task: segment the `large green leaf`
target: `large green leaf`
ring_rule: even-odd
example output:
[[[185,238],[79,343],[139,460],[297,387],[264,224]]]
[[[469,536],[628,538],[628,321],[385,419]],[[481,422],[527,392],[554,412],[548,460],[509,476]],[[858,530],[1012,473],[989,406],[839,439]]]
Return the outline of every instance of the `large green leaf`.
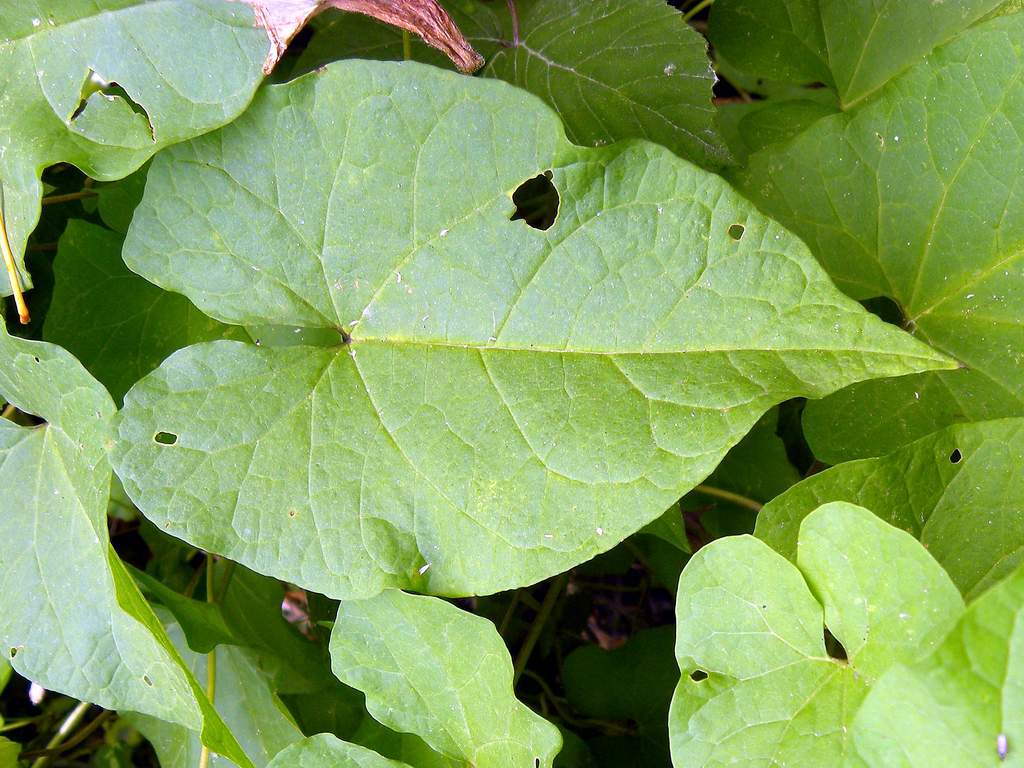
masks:
[[[365,692],[367,710],[380,722],[396,731],[416,734],[437,751],[470,768],[549,767],[562,742],[557,729],[516,700],[512,688],[512,664],[508,652],[493,625],[488,620],[463,611],[440,599],[389,590],[367,600],[342,602],[331,636],[332,666],[336,675],[345,683]]]
[[[260,667],[256,655],[249,650],[233,645],[221,645],[216,648],[215,704],[219,713],[256,767],[266,766],[282,749],[301,740],[303,735],[288,715],[272,689],[269,677]],[[129,715],[130,722],[142,732],[155,748],[162,768],[192,768],[199,764],[201,745],[196,737],[180,726],[148,716]],[[169,636],[196,678],[205,686],[208,672],[207,656],[190,650],[183,630],[165,610],[160,614]],[[232,768],[237,764],[214,754],[209,761],[210,768]]]
[[[6,224],[15,253],[19,255],[38,218],[42,187],[38,176],[44,167],[63,161],[74,164],[94,178],[108,180],[128,175],[160,148],[187,139],[230,121],[246,107],[263,76],[262,66],[270,46],[266,32],[255,25],[252,11],[244,3],[219,0],[95,0],[51,0],[43,4],[4,0],[0,4],[0,165]]]
[[[269,763],[268,768],[410,768],[406,764],[384,758],[372,751],[356,745],[344,742],[329,734],[320,734],[308,738],[283,750]]]
[[[646,138],[702,165],[719,166],[729,158],[717,130],[715,110],[711,102],[714,79],[704,39],[682,20],[680,12],[662,0],[518,0],[520,44],[513,47],[513,27],[507,4],[467,0],[455,0],[450,9],[465,36],[488,60],[481,74],[507,81],[539,96],[559,113],[571,141],[581,145],[601,145],[628,138]],[[346,13],[321,24],[297,66],[305,70],[344,57],[402,59],[404,46],[398,31]],[[448,67],[448,61],[427,46],[415,45],[412,50],[416,59]]]
[[[52,306],[46,317],[43,331],[45,339],[61,345],[74,354],[119,402],[135,381],[156,367],[170,353],[191,343],[220,338],[249,339],[243,329],[224,325],[201,313],[183,296],[161,290],[129,271],[121,259],[121,236],[104,228],[78,220],[71,220],[61,238],[54,267],[56,281]]]
[[[801,244],[715,177],[646,142],[583,150],[566,142],[556,116],[534,98],[505,84],[463,77],[422,65],[350,61],[261,93],[250,112],[222,131],[159,155],[123,250],[129,267],[159,284],[186,294],[204,311],[225,322],[293,324],[333,330],[341,344],[325,348],[262,349],[228,341],[197,345],[174,354],[127,395],[119,423],[115,465],[129,495],[161,529],[268,574],[339,597],[368,596],[387,586],[410,586],[442,594],[489,593],[556,574],[608,548],[655,518],[708,473],[770,405],[796,395],[820,396],[857,380],[948,366],[943,358],[840,295]],[[561,196],[560,214],[546,232],[510,219],[516,187],[548,168]]]
[[[764,77],[808,83],[818,81],[834,86],[846,106],[861,100],[942,43],[1001,4],[1005,0],[960,0],[928,3],[917,0],[885,0],[881,2],[851,2],[847,0],[718,0],[713,7],[710,22],[710,39],[732,65]]]
[[[895,664],[877,683],[858,712],[852,730],[856,753],[871,768],[928,768],[941,765],[972,767],[1022,765],[1021,746],[1024,742],[1024,569],[1020,569],[971,604],[953,631],[930,656],[912,665]]]
[[[804,421],[814,452],[827,462],[879,455],[951,423],[1024,415],[1024,259],[1024,201],[1020,172],[1024,162],[1024,15],[1016,14],[975,26],[897,79],[857,109],[820,120],[789,143],[773,146],[753,156],[739,183],[762,208],[801,235],[842,289],[861,300],[885,295],[897,302],[905,317],[904,325],[924,340],[961,361],[966,369],[860,385],[807,408]]]
[[[0,504],[0,642],[18,673],[46,687],[107,708],[139,711],[199,732],[207,745],[249,767],[235,740],[212,709],[110,545],[105,521],[111,474],[105,451],[111,440],[108,423],[115,409],[109,395],[70,354],[55,345],[13,338],[0,327],[0,393],[20,410],[44,418],[47,423],[29,429],[0,418],[0,484],[5,489]]]
[[[840,766],[850,751],[849,727],[868,690],[894,662],[915,660],[937,646],[962,611],[963,603],[955,586],[919,542],[860,507],[838,501],[821,507],[802,522],[796,567],[753,536],[722,538],[698,551],[682,573],[678,594],[676,652],[682,676],[673,701],[670,722],[674,764],[689,767],[732,764]],[[825,627],[842,645],[846,658],[831,658],[824,634]]]
[[[756,534],[784,556],[794,560],[797,550],[797,532],[804,517],[826,501],[848,501],[867,507],[889,523],[910,532],[924,544],[968,599],[990,586],[1020,564],[1024,558],[1024,474],[1024,418],[951,426],[881,458],[848,462],[810,477],[769,503],[758,516]]]

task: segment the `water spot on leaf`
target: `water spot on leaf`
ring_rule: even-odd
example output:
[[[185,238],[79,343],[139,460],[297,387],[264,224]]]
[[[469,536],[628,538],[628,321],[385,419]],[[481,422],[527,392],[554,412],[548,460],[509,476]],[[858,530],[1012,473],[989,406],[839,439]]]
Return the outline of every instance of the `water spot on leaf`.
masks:
[[[510,220],[522,220],[534,229],[547,230],[553,225],[558,213],[560,202],[558,191],[552,182],[552,172],[549,170],[524,182],[513,192],[512,199],[517,207]]]
[[[957,448],[952,451],[949,457],[950,464],[958,464],[962,460],[963,456],[962,452]]]
[[[728,229],[728,234],[733,240],[738,241],[742,238],[745,232],[745,228],[742,224],[734,223]]]
[[[161,431],[154,434],[154,441],[159,444],[164,445],[175,445],[179,437],[177,435],[169,432]]]

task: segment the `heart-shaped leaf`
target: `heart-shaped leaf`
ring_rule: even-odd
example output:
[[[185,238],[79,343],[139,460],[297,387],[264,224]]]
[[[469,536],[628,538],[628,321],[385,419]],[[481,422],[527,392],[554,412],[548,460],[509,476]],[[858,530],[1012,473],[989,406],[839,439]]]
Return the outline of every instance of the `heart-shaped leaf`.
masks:
[[[821,507],[802,521],[796,566],[750,535],[720,539],[696,552],[682,574],[678,591],[676,653],[682,676],[673,701],[670,723],[674,764],[691,768],[732,763],[841,766],[851,750],[850,724],[872,685],[895,662],[913,660],[937,646],[962,611],[963,603],[955,586],[919,542],[860,507],[838,501]],[[826,628],[841,646],[831,647]]]
[[[267,768],[410,768],[407,764],[387,759],[363,747],[342,741],[330,734],[325,733],[310,737],[283,750],[268,764]]]
[[[162,154],[154,163],[123,252],[130,267],[227,323],[289,323],[335,330],[336,347],[267,349],[227,341],[196,345],[173,355],[125,396],[114,459],[129,496],[165,531],[266,573],[339,597],[368,596],[387,586],[410,586],[440,594],[486,593],[543,579],[605,550],[655,518],[701,480],[771,405],[796,395],[819,396],[864,378],[947,367],[945,359],[840,295],[797,239],[761,215],[719,179],[646,142],[590,150],[569,145],[554,114],[532,97],[502,83],[465,78],[423,65],[351,62],[263,91],[247,114],[223,131]],[[547,169],[561,197],[559,215],[547,231],[511,218],[516,187]]]

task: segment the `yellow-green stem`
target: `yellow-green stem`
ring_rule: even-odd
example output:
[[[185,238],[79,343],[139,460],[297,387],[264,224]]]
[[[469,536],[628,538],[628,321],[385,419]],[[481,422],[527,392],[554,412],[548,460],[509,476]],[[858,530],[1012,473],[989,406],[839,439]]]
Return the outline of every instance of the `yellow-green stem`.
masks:
[[[762,504],[748,497],[709,485],[701,485],[695,486],[694,491],[721,499],[751,510],[758,513],[763,508]]]
[[[711,5],[714,0],[703,0],[686,12],[683,18],[684,22],[688,22],[703,10]]]
[[[540,636],[544,626],[552,611],[558,598],[563,591],[568,580],[568,572],[557,577],[550,585],[544,599],[515,660],[513,686],[517,683],[525,667]]]
[[[207,654],[207,670],[206,693],[211,705],[215,706],[216,684],[216,647]],[[212,554],[207,553],[205,566],[206,572],[206,600],[211,604],[215,602],[215,594],[214,563]],[[199,768],[208,768],[210,757],[209,749],[204,743],[201,748],[199,763]]]

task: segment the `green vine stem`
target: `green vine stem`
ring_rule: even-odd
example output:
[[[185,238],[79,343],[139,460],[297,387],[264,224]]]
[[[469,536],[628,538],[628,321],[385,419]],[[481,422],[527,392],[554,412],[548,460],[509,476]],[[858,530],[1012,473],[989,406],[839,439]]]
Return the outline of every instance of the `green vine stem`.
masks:
[[[216,655],[216,646],[207,655],[207,674],[206,693],[211,705],[215,707],[216,681],[216,672],[217,668]],[[211,604],[215,603],[216,596],[215,591],[214,562],[212,553],[207,553],[205,570],[206,584],[206,600]],[[202,744],[199,761],[199,768],[208,768],[210,759],[209,746]]]
[[[745,496],[712,486],[703,484],[695,487],[693,490],[700,493],[727,501],[755,512],[760,512],[764,505],[756,501]]]
[[[562,573],[550,585],[538,612],[534,620],[515,660],[514,668],[513,687],[517,684],[539,638],[544,626],[552,611],[568,580],[568,573]]]

